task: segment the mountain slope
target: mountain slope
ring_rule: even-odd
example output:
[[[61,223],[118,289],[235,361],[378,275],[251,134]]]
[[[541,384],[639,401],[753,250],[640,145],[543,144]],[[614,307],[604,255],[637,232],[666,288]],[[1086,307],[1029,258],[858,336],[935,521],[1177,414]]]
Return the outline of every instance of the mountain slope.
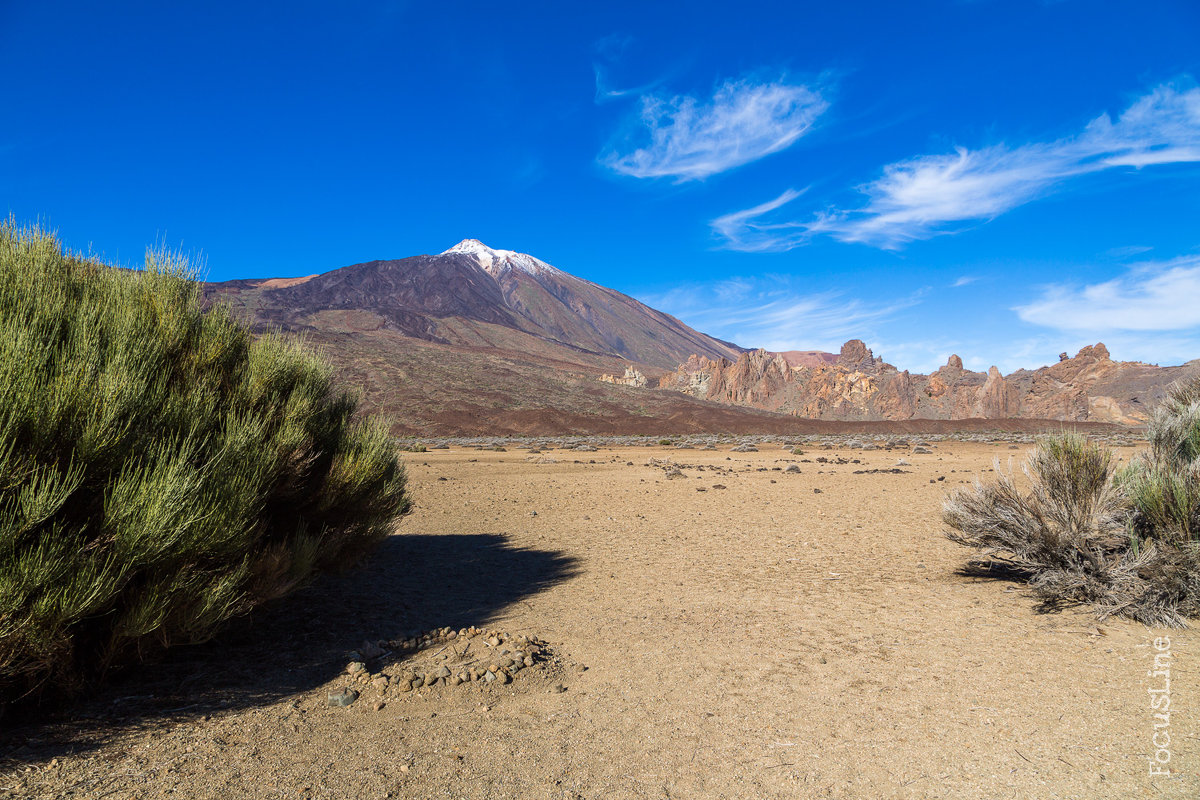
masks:
[[[355,333],[384,329],[436,343],[488,348],[516,353],[533,352],[574,362],[591,370],[601,365],[594,357],[620,359],[669,371],[694,352],[713,358],[737,358],[742,349],[695,331],[678,320],[614,290],[583,280],[526,254],[490,248],[470,238],[439,254],[358,264],[302,279],[235,281],[209,285],[207,293],[244,309],[256,322],[292,330],[342,330]]]

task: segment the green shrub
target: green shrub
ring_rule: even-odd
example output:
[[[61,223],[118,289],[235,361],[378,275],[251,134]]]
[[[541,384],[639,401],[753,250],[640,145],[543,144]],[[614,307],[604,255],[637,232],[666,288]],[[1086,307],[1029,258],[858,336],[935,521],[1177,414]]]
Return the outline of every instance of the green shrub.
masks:
[[[20,228],[11,220],[0,225],[0,703],[48,687],[68,691],[155,648],[209,638],[224,620],[303,585],[316,571],[345,564],[366,551],[409,508],[404,475],[385,427],[353,420],[357,400],[334,387],[329,366],[296,344],[271,335],[254,340],[221,306],[202,313],[198,288],[182,256],[152,251],[143,272],[120,270],[65,254],[56,238],[36,228]]]
[[[673,444],[672,440],[667,438],[663,438],[658,441],[659,446],[669,446]]]
[[[399,446],[398,449],[407,452],[422,453],[427,452],[427,446],[421,443],[415,443],[411,444]]]
[[[1173,389],[1168,403],[1156,411],[1150,425],[1151,447],[1124,469],[1116,472],[1111,451],[1076,434],[1043,437],[1024,465],[1030,488],[1022,492],[1012,474],[1001,473],[994,482],[958,491],[946,499],[942,512],[952,540],[984,551],[990,562],[998,562],[1026,580],[1047,609],[1082,602],[1093,606],[1101,617],[1120,615],[1151,625],[1184,626],[1186,617],[1200,615],[1200,479],[1200,382]]]

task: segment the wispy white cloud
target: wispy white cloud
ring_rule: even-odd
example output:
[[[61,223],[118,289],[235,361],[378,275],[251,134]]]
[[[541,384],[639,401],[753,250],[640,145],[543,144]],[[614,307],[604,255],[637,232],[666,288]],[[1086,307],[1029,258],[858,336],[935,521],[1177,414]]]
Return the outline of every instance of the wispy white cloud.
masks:
[[[1001,144],[974,150],[961,147],[951,154],[924,155],[885,166],[881,177],[858,188],[868,199],[860,208],[826,210],[803,222],[780,220],[772,215],[798,195],[788,196],[713,220],[712,227],[731,249],[768,250],[791,249],[822,233],[845,242],[859,242],[884,248],[897,248],[910,241],[961,230],[964,225],[981,223],[1052,192],[1071,178],[1119,167],[1136,167],[1200,161],[1200,89],[1181,90],[1172,85],[1162,85],[1137,100],[1114,121],[1106,114],[1097,117],[1076,136],[1012,147]]]
[[[691,96],[640,95],[640,112],[630,125],[634,133],[622,138],[601,155],[600,162],[617,173],[640,178],[674,178],[678,182],[703,179],[788,148],[809,130],[829,105],[817,88],[782,82],[758,82],[745,78],[723,82],[706,102]]]
[[[952,288],[960,288],[966,286],[979,280],[978,276],[964,275],[955,280],[951,287]]]
[[[710,223],[714,231],[724,239],[728,248],[748,252],[786,251],[810,236],[806,225],[796,222],[769,222],[770,213],[799,197],[804,192],[789,188],[778,197],[754,207],[725,215],[714,220]]]
[[[1040,297],[1027,304],[1013,308],[1020,318],[1027,322],[1060,330],[1098,332],[1121,331],[1179,331],[1200,327],[1200,256],[1187,256],[1163,262],[1148,262],[1134,266],[1124,275],[1105,282],[1079,287],[1057,285],[1046,287]]]
[[[769,350],[820,349],[836,352],[848,338],[870,338],[875,325],[920,302],[922,291],[885,303],[871,303],[836,292],[807,293],[797,288],[791,278],[783,275],[751,278],[738,278],[679,287],[658,295],[640,297],[643,302],[672,314],[708,334],[749,347],[764,347]]]

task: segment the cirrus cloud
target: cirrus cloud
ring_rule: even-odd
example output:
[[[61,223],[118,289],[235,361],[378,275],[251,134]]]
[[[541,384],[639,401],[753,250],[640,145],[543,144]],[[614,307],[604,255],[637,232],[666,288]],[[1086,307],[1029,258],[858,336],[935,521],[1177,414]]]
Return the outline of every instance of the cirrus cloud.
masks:
[[[1106,113],[1091,121],[1078,135],[1047,142],[1034,142],[1014,147],[1003,144],[972,150],[960,146],[952,153],[924,155],[886,165],[877,179],[859,187],[867,202],[858,208],[825,210],[804,221],[780,220],[772,214],[799,195],[786,193],[774,201],[714,219],[710,225],[730,250],[789,250],[823,234],[845,242],[858,242],[886,249],[896,249],[911,241],[956,232],[965,225],[986,222],[1014,208],[1050,194],[1071,178],[1120,167],[1140,168],[1172,163],[1200,162],[1200,89],[1181,90],[1172,85],[1162,85],[1140,98],[1113,121]]]
[[[819,90],[804,85],[781,82],[756,82],[749,79],[727,80],[715,90],[710,100],[702,101],[692,96],[641,94],[639,115],[630,125],[634,133],[615,143],[599,158],[602,164],[617,173],[639,178],[673,178],[678,182],[700,180],[751,162],[788,148],[809,131],[829,105]]]

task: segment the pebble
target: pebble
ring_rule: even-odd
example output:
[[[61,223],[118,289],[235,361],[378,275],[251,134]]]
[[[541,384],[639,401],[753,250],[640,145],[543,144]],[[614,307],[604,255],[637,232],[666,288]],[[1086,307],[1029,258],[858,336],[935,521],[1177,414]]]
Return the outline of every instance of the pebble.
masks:
[[[497,675],[493,671],[489,670],[484,673],[483,679],[487,683],[491,683],[497,680]]]
[[[383,709],[386,705],[385,701],[379,700],[374,703],[373,708],[374,711],[379,711]]]
[[[328,694],[327,701],[328,706],[333,707],[346,707],[351,705],[358,699],[359,695],[357,691],[350,689],[344,689],[337,692],[332,692]]]
[[[436,677],[441,678],[447,678],[451,676],[451,671],[444,664],[434,673]]]

